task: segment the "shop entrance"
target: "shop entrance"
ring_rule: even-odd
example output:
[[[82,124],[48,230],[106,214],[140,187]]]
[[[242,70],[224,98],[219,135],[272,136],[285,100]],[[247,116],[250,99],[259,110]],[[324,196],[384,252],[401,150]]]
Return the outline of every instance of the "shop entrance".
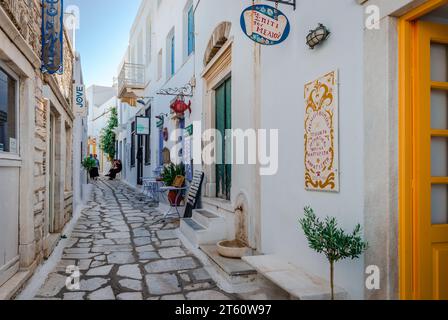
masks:
[[[437,21],[442,21],[440,14],[446,13],[446,24],[434,22],[428,18],[433,11],[423,12],[421,17],[408,21],[402,20],[400,27],[402,40],[401,55],[401,106],[400,114],[401,122],[400,128],[401,142],[400,161],[401,181],[400,230],[401,270],[400,279],[401,297],[409,299],[435,299],[448,300],[448,12],[447,1],[431,1],[439,12]]]

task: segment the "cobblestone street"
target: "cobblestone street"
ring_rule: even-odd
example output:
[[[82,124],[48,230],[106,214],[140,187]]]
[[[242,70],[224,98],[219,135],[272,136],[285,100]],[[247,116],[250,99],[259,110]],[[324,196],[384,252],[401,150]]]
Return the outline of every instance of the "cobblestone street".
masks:
[[[113,299],[128,300],[184,300],[214,300],[233,299],[232,295],[226,294],[218,288],[197,258],[184,248],[174,232],[180,222],[175,218],[164,219],[159,211],[139,193],[119,182],[112,182],[100,180],[95,183],[91,200],[78,221],[66,247],[63,256],[56,269],[48,277],[34,299],[93,300],[109,300]],[[70,291],[66,287],[67,274],[66,268],[72,265],[78,266],[81,274],[79,290]]]

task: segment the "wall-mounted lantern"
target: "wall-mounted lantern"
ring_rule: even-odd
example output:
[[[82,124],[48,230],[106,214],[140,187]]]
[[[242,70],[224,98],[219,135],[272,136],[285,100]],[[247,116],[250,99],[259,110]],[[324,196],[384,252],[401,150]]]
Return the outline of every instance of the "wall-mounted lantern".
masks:
[[[310,49],[314,49],[314,47],[320,44],[326,40],[329,36],[331,32],[324,25],[319,23],[318,27],[315,29],[310,31],[306,38],[307,44],[310,48]]]

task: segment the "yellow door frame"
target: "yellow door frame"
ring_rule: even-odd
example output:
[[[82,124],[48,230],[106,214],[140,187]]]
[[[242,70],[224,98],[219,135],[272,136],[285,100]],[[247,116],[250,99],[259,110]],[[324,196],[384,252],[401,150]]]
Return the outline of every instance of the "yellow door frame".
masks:
[[[417,244],[414,235],[417,230],[416,225],[417,218],[413,194],[415,186],[415,181],[413,171],[416,159],[413,145],[414,137],[414,104],[418,99],[415,88],[419,84],[414,80],[419,79],[415,74],[416,53],[414,43],[416,43],[415,21],[426,14],[448,3],[448,0],[429,0],[401,17],[398,24],[399,44],[399,287],[401,299],[418,299],[419,295],[417,285],[418,281],[416,269]]]

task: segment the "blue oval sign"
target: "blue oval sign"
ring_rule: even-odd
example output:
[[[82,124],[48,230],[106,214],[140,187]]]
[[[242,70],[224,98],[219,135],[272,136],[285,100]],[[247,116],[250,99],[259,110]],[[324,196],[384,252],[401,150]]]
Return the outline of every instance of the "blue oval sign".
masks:
[[[275,45],[285,41],[290,32],[290,24],[288,18],[279,10],[271,6],[261,4],[248,7],[243,12],[241,16],[240,22],[243,32],[252,40],[263,45]]]

